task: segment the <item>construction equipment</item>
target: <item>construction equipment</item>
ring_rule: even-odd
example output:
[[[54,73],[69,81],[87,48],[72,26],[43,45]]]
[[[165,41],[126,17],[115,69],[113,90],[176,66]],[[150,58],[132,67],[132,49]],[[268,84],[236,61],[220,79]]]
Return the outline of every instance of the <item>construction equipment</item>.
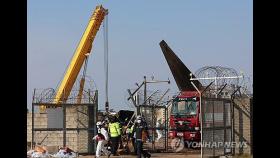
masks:
[[[53,101],[54,104],[57,104],[66,102],[79,73],[81,68],[84,63],[86,64],[87,58],[90,53],[92,48],[92,44],[103,20],[108,13],[108,10],[103,8],[102,5],[98,5],[95,10],[91,16],[88,24],[84,33],[74,54],[66,72],[63,79],[60,84],[56,93],[55,97]],[[78,102],[81,102],[81,99],[85,80],[84,75],[81,80],[80,84],[80,88],[78,96]],[[46,107],[47,106],[44,105],[40,106],[40,111],[45,111]]]
[[[190,81],[190,79],[195,77],[191,72],[184,64],[176,55],[167,44],[163,39],[160,43],[160,46],[168,64],[171,71],[178,87],[180,91],[179,95],[175,96],[172,100],[172,104],[169,123],[170,126],[169,137],[173,138],[177,137],[184,138],[184,141],[200,141],[201,136],[200,129],[200,123],[199,119],[200,109],[200,91],[202,88],[202,84],[198,80]]]

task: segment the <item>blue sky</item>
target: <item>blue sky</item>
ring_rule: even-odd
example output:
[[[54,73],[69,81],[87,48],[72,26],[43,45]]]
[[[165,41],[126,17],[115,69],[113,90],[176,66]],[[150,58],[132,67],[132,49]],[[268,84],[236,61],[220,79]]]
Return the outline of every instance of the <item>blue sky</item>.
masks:
[[[164,80],[170,77],[171,85],[151,86],[150,89],[163,88],[170,88],[174,91],[178,91],[175,82],[159,46],[159,42],[164,39],[189,69],[194,72],[198,69],[204,66],[217,65],[234,68],[238,71],[242,70],[247,76],[252,76],[253,72],[253,4],[252,0],[236,0],[232,1],[218,0],[189,0],[185,1],[181,0],[173,1],[169,0],[139,1],[124,0],[120,1],[101,1],[85,0],[81,1],[71,0],[50,0],[46,1],[28,0],[27,35],[28,78],[27,101],[28,108],[31,106],[32,93],[34,88],[55,88],[59,83],[70,60],[87,25],[90,16],[97,5],[102,4],[105,8],[109,9],[108,26],[109,44],[109,100],[111,107],[115,109],[128,108],[124,99],[128,88],[135,88],[135,82],[141,82],[144,75],[153,76],[157,79]],[[104,47],[103,36],[103,28],[101,27],[94,41],[90,58],[89,58],[87,74],[92,77],[99,91],[99,98],[100,108],[103,108],[105,97],[105,84],[103,48]]]

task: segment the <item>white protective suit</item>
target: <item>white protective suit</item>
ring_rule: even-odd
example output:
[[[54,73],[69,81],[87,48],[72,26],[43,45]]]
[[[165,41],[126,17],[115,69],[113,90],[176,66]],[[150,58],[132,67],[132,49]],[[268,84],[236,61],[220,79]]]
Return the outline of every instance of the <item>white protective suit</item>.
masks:
[[[105,137],[100,137],[97,135],[92,138],[98,142],[96,149],[96,156],[97,158],[101,156],[101,151],[102,151],[107,155],[111,154],[110,153],[106,148],[106,147],[103,146],[106,145],[108,142],[109,137],[108,136],[108,132],[103,128],[99,129],[98,128],[99,132]]]
[[[160,129],[156,129],[156,130],[158,136],[156,140],[157,141],[159,141],[162,137],[162,131]],[[160,126],[160,121],[157,121],[156,124],[156,128],[159,128]]]

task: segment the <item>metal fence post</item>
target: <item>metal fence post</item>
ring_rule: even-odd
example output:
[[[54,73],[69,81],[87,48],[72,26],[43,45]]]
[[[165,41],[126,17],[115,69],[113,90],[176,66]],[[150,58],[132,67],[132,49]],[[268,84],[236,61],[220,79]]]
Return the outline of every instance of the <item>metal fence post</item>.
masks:
[[[30,131],[32,131],[31,135],[32,133],[31,145],[31,149],[35,148],[34,147],[34,142],[33,144],[34,140],[34,105],[32,102],[32,130]]]
[[[63,111],[63,145],[65,148],[66,144],[66,109],[65,104],[62,105]]]
[[[251,154],[253,155],[253,98],[250,98],[250,145],[251,143],[250,150]]]
[[[165,124],[164,130],[165,132],[165,151],[168,151],[168,130],[167,132],[168,126],[167,114],[167,110],[166,106],[164,110]]]
[[[227,102],[223,101],[223,118],[224,132],[224,139],[223,144],[225,144],[227,135],[227,131],[226,128],[227,130],[226,125],[226,113],[225,108],[226,110],[225,105],[226,107],[226,103]],[[224,146],[224,153],[226,153],[226,149]]]
[[[212,108],[213,106],[212,111],[212,124],[213,122],[212,127],[213,127],[212,134],[213,134],[212,137],[212,142],[216,141],[215,140],[214,138],[215,134],[215,123],[214,119],[215,121],[215,116],[214,115],[215,109],[214,104],[215,106],[213,99],[212,102]],[[213,148],[213,156],[215,156],[215,149],[213,146],[212,150]]]
[[[199,94],[200,101],[199,102],[200,106],[199,104],[200,111],[202,107],[201,108],[201,104],[202,98],[201,100],[202,94],[193,82],[191,81],[192,86],[194,87]],[[200,126],[201,130],[200,128],[201,136],[201,143],[203,139],[202,128],[202,124],[200,121],[201,125]],[[201,149],[201,158],[202,158],[203,154],[202,151],[202,147]],[[201,111],[200,113],[200,119],[201,117]]]
[[[94,121],[93,119],[94,125],[94,131],[93,132],[95,136],[97,133],[97,131],[95,127],[97,126],[95,126],[98,118],[98,90],[96,90],[95,93],[95,98],[94,102],[95,100],[94,105],[94,119],[93,117]],[[94,145],[93,150],[96,151],[96,144],[97,146],[96,141],[94,141]]]
[[[235,104],[233,99],[231,99],[232,106],[231,109],[232,110],[231,114],[232,112],[231,117],[232,132],[232,141],[235,142],[235,132],[234,127],[235,129],[234,125],[235,127],[235,122],[234,117],[235,117],[234,113],[235,111],[234,110]],[[234,156],[235,154],[235,147],[233,147],[233,152],[232,150]]]
[[[35,148],[34,147],[34,142],[33,144],[34,140],[34,102],[36,89],[34,89],[32,101],[32,131],[31,129],[32,133],[31,133],[32,135],[31,138],[32,136],[31,141],[31,149]]]

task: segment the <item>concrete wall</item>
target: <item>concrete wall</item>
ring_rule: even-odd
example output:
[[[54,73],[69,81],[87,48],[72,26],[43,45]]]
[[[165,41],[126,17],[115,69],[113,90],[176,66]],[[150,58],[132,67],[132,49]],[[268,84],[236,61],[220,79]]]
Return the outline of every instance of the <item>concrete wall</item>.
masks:
[[[252,139],[252,133],[251,116],[252,112],[250,106],[252,106],[252,102],[249,98],[245,97],[241,98],[238,98],[234,100],[234,131],[233,135],[235,140],[233,141],[238,142],[245,142],[247,146],[248,147],[240,147],[236,146],[235,149],[235,154],[240,154],[244,153],[251,154],[252,142],[251,137]]]
[[[47,114],[43,114],[35,113],[34,116],[35,120],[34,118],[34,124],[35,128],[47,128]],[[32,113],[28,112],[30,113],[27,113],[27,142],[31,142],[32,136]]]
[[[88,116],[82,113],[87,113],[87,107],[77,107],[71,106],[73,107],[67,107],[66,110],[66,128],[78,128],[76,127],[87,128],[88,126]],[[75,151],[82,153],[84,152],[88,152],[88,135],[89,135],[87,131],[67,131],[66,134],[66,146],[74,150]],[[40,145],[53,146],[63,146],[63,132],[61,131],[40,131],[42,132],[37,131],[34,135],[34,139],[35,143],[43,143]],[[35,113],[34,118],[34,128],[47,128],[47,125],[48,115],[46,114]],[[27,113],[27,140],[28,144],[30,144],[32,137],[32,113],[28,112],[30,113]],[[82,111],[80,112],[77,111]]]

